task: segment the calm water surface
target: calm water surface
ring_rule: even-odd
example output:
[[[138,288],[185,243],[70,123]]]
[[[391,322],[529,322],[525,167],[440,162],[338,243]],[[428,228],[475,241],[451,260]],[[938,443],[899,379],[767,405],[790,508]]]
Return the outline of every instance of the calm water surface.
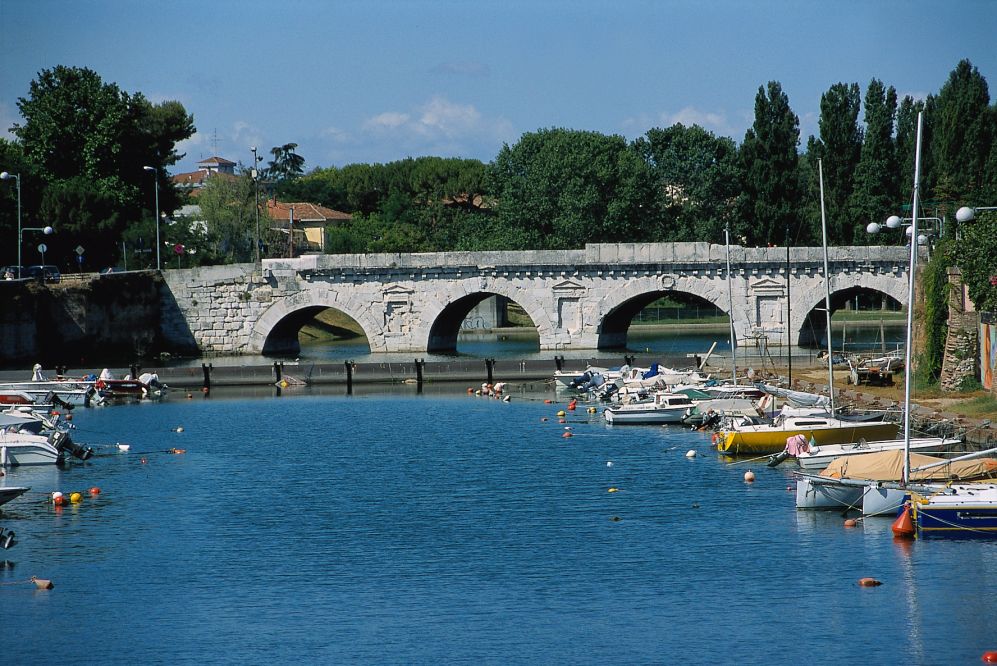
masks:
[[[925,664],[979,663],[980,654],[997,646],[997,543],[894,543],[886,519],[845,530],[840,514],[797,513],[788,487],[790,470],[755,467],[757,482],[743,483],[744,465],[728,466],[709,449],[709,436],[671,427],[608,427],[596,415],[571,414],[574,437],[565,439],[553,405],[518,395],[509,403],[463,395],[285,396],[278,398],[171,397],[163,403],[76,410],[77,439],[102,447],[100,457],[72,468],[14,468],[1,483],[32,486],[32,493],[6,506],[0,524],[16,531],[21,543],[0,555],[16,564],[0,572],[3,662],[12,664],[259,663],[848,663]],[[82,490],[100,486],[101,495],[57,512],[48,501],[49,492]],[[41,592],[22,582],[33,576],[54,580],[55,589]],[[866,575],[884,581],[879,588],[860,588],[855,582]],[[115,453],[114,442],[129,442],[131,453]],[[173,446],[187,450],[183,456],[163,452]]]

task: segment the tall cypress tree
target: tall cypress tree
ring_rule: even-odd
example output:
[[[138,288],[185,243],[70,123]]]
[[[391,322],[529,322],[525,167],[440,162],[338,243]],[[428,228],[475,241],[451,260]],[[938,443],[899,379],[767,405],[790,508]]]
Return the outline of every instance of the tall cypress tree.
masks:
[[[825,203],[830,238],[836,244],[851,244],[854,239],[856,225],[852,220],[852,211],[848,204],[853,190],[853,180],[860,156],[863,136],[857,122],[860,106],[860,93],[858,84],[836,83],[821,97],[819,126],[820,138],[808,145],[808,155],[811,160],[818,158],[822,160],[824,177]]]
[[[870,222],[881,222],[898,208],[899,191],[897,182],[896,151],[893,135],[894,118],[896,114],[897,98],[895,89],[891,86],[887,88],[880,80],[873,79],[867,88],[864,113],[865,131],[858,164],[855,171],[854,186],[850,202],[854,239],[870,242],[883,242],[867,238],[862,230]]]
[[[742,227],[734,231],[744,235],[749,244],[765,245],[771,243],[782,243],[786,226],[796,220],[801,199],[798,168],[799,120],[790,107],[788,98],[777,81],[770,81],[766,87],[760,87],[755,99],[755,122],[747,131],[739,153],[742,168],[744,193]]]
[[[962,60],[950,74],[948,81],[942,87],[935,101],[936,105],[931,117],[932,135],[930,146],[938,179],[935,195],[941,198],[974,198],[980,195],[985,181],[985,168],[990,153],[994,130],[989,105],[990,101],[987,82],[969,60]]]

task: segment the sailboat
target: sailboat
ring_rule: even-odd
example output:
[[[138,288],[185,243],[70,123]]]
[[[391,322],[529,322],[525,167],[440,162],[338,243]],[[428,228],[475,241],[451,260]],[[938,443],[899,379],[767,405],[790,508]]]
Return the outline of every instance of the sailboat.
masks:
[[[733,455],[755,455],[780,454],[786,451],[790,438],[801,436],[807,441],[820,445],[853,443],[861,440],[870,441],[886,440],[897,437],[897,424],[883,420],[883,415],[863,416],[847,416],[837,413],[834,402],[833,363],[830,346],[831,336],[830,278],[822,170],[822,163],[818,161],[821,189],[821,210],[823,234],[826,325],[827,329],[829,396],[825,404],[801,408],[784,405],[781,412],[770,422],[761,422],[750,418],[730,419],[721,433],[717,448],[722,453]],[[728,248],[728,278],[730,273]],[[731,332],[733,345],[733,323]]]

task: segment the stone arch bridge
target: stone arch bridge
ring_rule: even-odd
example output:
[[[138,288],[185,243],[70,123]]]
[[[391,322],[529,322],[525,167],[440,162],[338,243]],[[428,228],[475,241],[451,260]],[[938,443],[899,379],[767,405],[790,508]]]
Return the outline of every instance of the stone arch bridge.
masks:
[[[687,295],[709,302],[732,316],[738,346],[745,346],[763,338],[770,345],[813,342],[811,330],[824,330],[822,248],[792,248],[787,259],[786,249],[731,246],[731,275],[727,275],[725,246],[703,243],[631,244],[589,244],[582,250],[502,252],[347,255],[308,255],[294,259],[274,259],[252,264],[164,271],[166,282],[187,330],[172,332],[193,340],[203,353],[253,353],[296,350],[299,327],[324,308],[334,308],[354,319],[363,328],[372,352],[420,352],[454,350],[461,322],[478,303],[495,294],[519,304],[536,325],[541,350],[611,349],[624,347],[630,322],[640,310],[662,296]],[[908,256],[906,247],[830,247],[829,252],[833,302],[859,292],[879,293],[907,305]],[[733,308],[729,307],[728,283],[732,291]],[[787,317],[787,285],[791,306]]]

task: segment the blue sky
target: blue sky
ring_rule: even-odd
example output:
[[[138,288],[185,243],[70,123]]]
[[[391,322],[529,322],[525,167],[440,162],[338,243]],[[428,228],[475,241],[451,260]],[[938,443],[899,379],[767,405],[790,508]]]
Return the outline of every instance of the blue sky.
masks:
[[[695,123],[740,142],[752,121],[755,94],[768,80],[779,80],[801,122],[802,143],[816,131],[820,97],[834,82],[858,82],[863,91],[872,77],[918,98],[937,92],[959,60],[968,57],[993,87],[997,86],[997,2],[988,0],[888,0],[793,2],[786,0],[595,1],[295,0],[0,0],[0,137],[19,119],[16,103],[40,70],[58,65],[86,66],[130,93],[141,92],[154,101],[179,100],[194,117],[198,133],[179,147],[188,155],[172,171],[188,171],[213,153],[248,164],[254,144],[267,156],[271,147],[295,141],[308,169],[360,162],[385,162],[421,154],[492,160],[502,145],[540,128],[560,127],[637,137],[653,127]]]

